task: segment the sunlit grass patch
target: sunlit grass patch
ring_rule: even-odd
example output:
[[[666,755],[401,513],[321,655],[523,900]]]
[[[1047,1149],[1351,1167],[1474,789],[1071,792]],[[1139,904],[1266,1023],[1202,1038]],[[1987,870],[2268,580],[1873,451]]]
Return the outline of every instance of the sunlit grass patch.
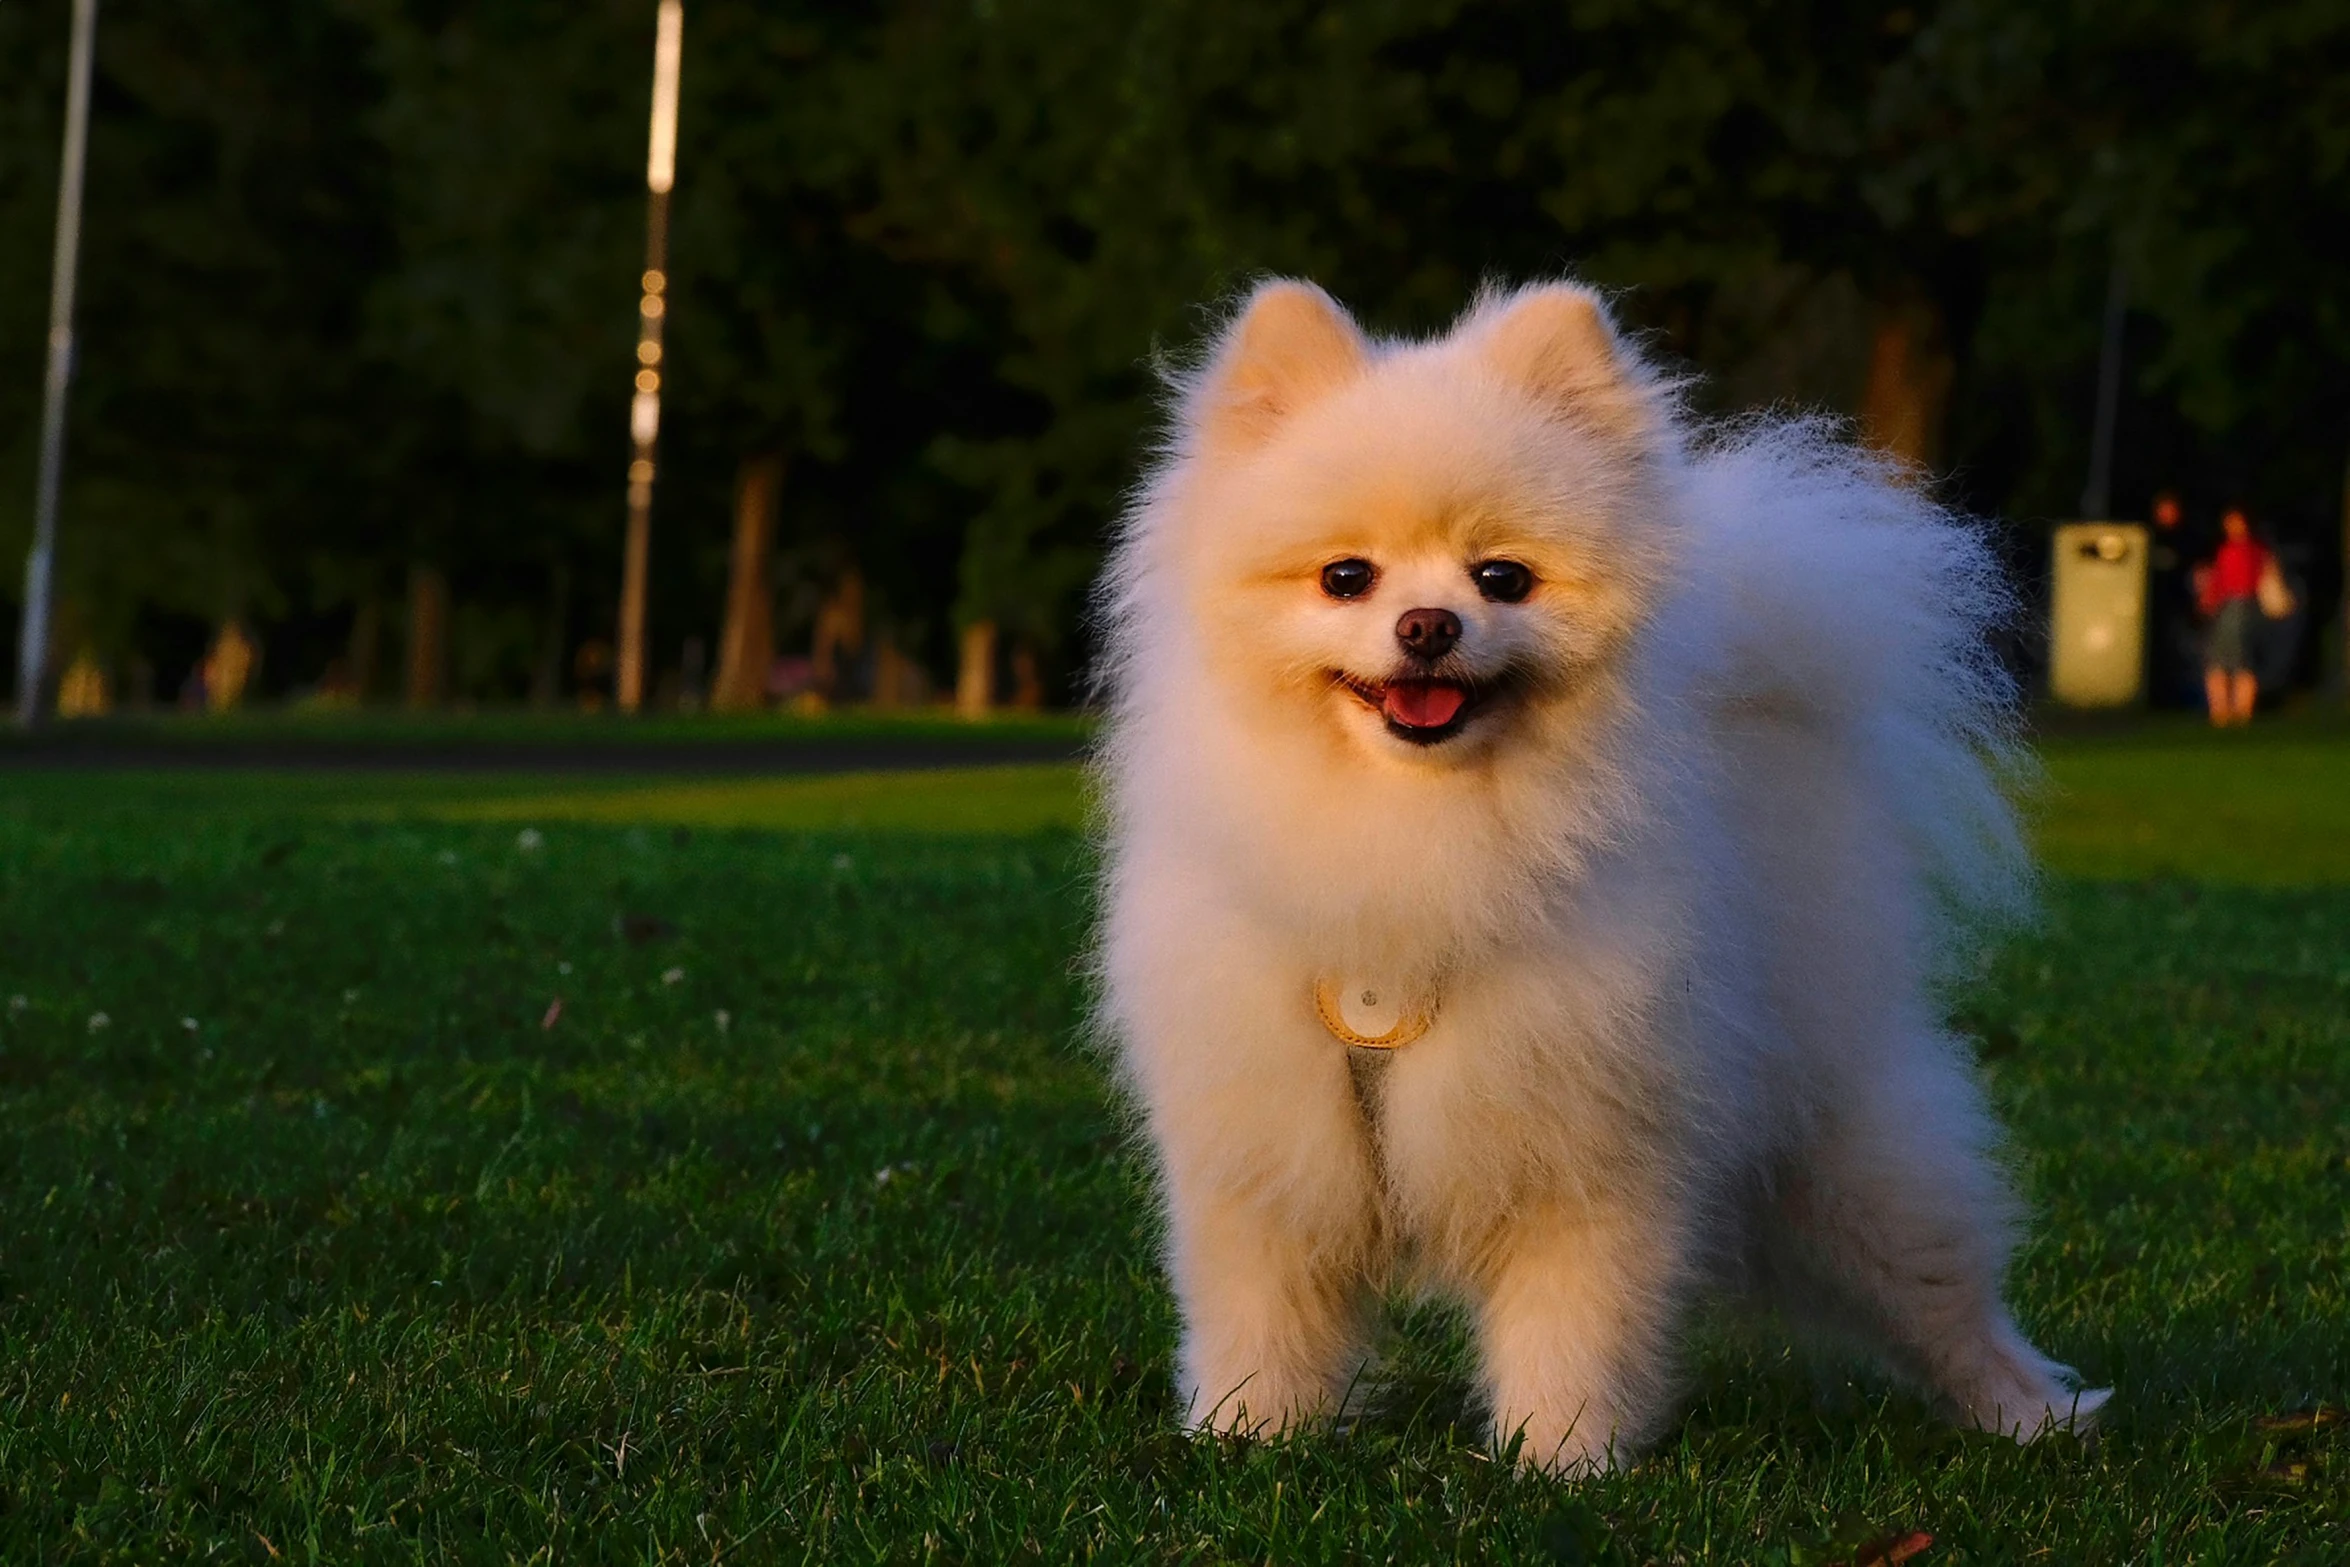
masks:
[[[2033,803],[2036,843],[2051,870],[2089,877],[2181,876],[2231,884],[2284,886],[2350,883],[2350,733],[2240,732],[2201,735],[2172,726],[2140,740],[2055,740],[2042,745],[2048,786]]]
[[[1086,775],[1075,762],[881,772],[666,777],[527,771],[408,772],[380,770],[0,768],[0,817],[60,821],[104,818],[197,822],[256,817],[633,823],[795,831],[856,830],[996,834],[1081,829],[1087,820]],[[2302,722],[2216,735],[2167,720],[2109,736],[2052,738],[2039,745],[2045,779],[2028,804],[2034,843],[2051,871],[2094,879],[2171,875],[2239,885],[2296,886],[2350,884],[2350,729]]]
[[[574,782],[558,790],[500,795],[425,807],[426,813],[452,820],[507,821],[551,820],[808,831],[854,830],[1000,834],[1079,829],[1085,822],[1086,804],[1080,769],[1072,764],[747,779],[643,782],[614,785]]]
[[[998,835],[1080,829],[1088,818],[1083,770],[1074,762],[880,772],[711,777],[659,777],[490,771],[426,773],[282,769],[42,769],[0,773],[0,817],[32,825],[107,821],[124,827],[173,823],[191,831],[242,821],[564,821],[805,831],[845,829]]]

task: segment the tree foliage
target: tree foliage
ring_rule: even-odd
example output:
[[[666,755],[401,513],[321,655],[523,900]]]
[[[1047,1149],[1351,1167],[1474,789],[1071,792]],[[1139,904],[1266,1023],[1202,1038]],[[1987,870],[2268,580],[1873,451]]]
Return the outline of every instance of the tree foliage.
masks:
[[[2082,478],[2101,303],[2118,266],[2132,302],[2117,497],[2182,486],[2199,505],[2245,497],[2289,539],[2329,534],[2342,474],[2350,305],[2330,235],[2350,228],[2350,21],[2323,0],[2271,4],[1594,0],[1537,8],[1483,1],[897,0],[881,5],[690,0],[653,612],[658,662],[716,629],[735,479],[748,461],[784,459],[783,584],[804,617],[825,577],[858,566],[903,643],[943,669],[959,624],[985,619],[1067,671],[1082,659],[1081,590],[1150,436],[1159,367],[1190,352],[1220,301],[1264,271],[1314,275],[1390,332],[1434,328],[1485,280],[1572,269],[1613,289],[1662,353],[1706,374],[1712,403],[1862,406],[1873,334],[1898,310],[1930,323],[1950,381],[1940,465],[1962,500],[2030,526],[2070,508]],[[191,662],[203,625],[240,613],[262,623],[276,690],[312,680],[363,604],[394,601],[413,563],[450,572],[459,604],[460,684],[485,697],[547,687],[569,644],[610,631],[618,545],[653,7],[644,0],[109,1],[102,20],[63,565],[75,633],[120,659]],[[67,0],[0,9],[0,483],[29,500]],[[0,496],[0,549],[21,539],[26,504]]]

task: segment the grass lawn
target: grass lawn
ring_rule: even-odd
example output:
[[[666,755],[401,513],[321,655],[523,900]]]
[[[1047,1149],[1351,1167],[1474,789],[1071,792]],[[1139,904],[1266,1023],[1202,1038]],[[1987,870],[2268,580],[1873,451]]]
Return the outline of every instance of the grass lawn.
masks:
[[[765,781],[0,772],[0,1560],[485,1560],[1852,1561],[1862,1540],[1921,1529],[1936,1538],[1920,1562],[2350,1561],[2350,1360],[2350,735],[2315,729],[2212,738],[2172,729],[2050,747],[2048,914],[1962,998],[2043,1219],[2015,1279],[2022,1314],[2043,1344],[2119,1390],[2103,1440],[2024,1449],[1943,1428],[1908,1395],[1796,1358],[1772,1337],[1706,1328],[1688,1418],[1632,1473],[1575,1487],[1519,1476],[1488,1459],[1462,1406],[1457,1334],[1433,1313],[1403,1321],[1382,1406],[1348,1436],[1229,1446],[1174,1435],[1166,1396],[1173,1315],[1153,1265],[1145,1178],[1076,1039],[1088,867],[1075,777],[1059,768]]]

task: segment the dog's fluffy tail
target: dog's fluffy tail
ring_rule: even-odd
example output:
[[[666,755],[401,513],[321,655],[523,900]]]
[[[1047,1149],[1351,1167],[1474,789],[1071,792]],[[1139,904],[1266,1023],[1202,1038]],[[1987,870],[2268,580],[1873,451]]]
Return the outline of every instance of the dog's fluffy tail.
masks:
[[[1719,702],[1819,731],[1852,769],[1903,839],[1929,904],[1936,962],[1973,944],[1962,939],[2024,912],[2033,887],[2013,797],[2031,779],[2014,685],[1993,641],[2017,608],[1980,527],[1938,505],[1889,463],[1857,450],[1827,421],[1758,420],[1725,428],[1692,455],[1691,569],[1721,632],[1708,649],[1716,663],[1705,681]]]

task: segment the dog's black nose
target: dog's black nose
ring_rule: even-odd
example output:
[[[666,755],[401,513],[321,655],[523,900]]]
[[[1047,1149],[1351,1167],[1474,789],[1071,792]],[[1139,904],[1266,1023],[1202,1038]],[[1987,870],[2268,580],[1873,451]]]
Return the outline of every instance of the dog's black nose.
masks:
[[[1457,615],[1448,610],[1422,607],[1408,610],[1400,617],[1396,627],[1397,638],[1408,652],[1418,658],[1432,662],[1442,657],[1456,645],[1462,634],[1462,624]]]

